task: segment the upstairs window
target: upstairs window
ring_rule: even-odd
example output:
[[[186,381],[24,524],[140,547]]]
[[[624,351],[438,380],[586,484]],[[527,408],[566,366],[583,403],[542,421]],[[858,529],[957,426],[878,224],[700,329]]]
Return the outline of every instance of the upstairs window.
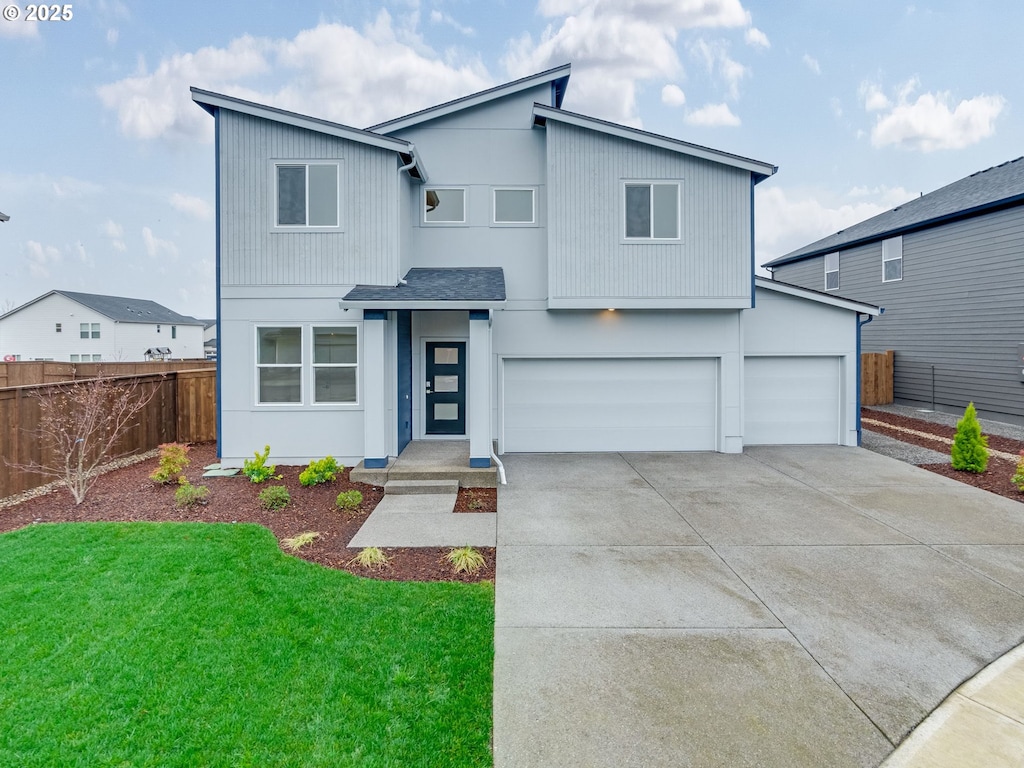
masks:
[[[824,255],[825,291],[838,290],[840,285],[839,276],[839,253],[835,252]]]
[[[882,282],[892,282],[902,280],[903,245],[901,236],[887,239],[882,242]]]
[[[55,332],[57,333],[61,333],[62,331],[62,324],[60,323],[56,323],[55,326]]]
[[[536,223],[535,200],[535,190],[531,188],[494,188],[493,193],[493,224],[532,224]]]
[[[80,338],[85,339],[100,339],[100,323],[80,323]]]
[[[276,208],[275,226],[279,228],[337,228],[339,224],[339,163],[280,163],[275,165]]]
[[[679,208],[680,186],[677,182],[664,183],[660,182],[629,182],[624,184],[625,240],[680,240],[680,212]]]
[[[462,188],[428,188],[424,190],[423,207],[423,223],[428,224],[465,224],[467,220],[466,215],[466,190]]]
[[[177,336],[177,330],[176,326],[171,325],[171,338],[176,340]]]

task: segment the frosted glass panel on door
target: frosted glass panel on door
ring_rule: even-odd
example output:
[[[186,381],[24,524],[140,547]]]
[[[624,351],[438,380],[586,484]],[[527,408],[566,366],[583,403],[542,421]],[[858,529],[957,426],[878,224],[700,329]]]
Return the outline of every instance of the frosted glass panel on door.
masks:
[[[458,364],[459,360],[459,352],[458,348],[436,347],[434,350],[434,364]]]
[[[436,403],[434,406],[434,420],[458,420],[458,403]]]
[[[459,376],[449,376],[434,376],[434,392],[458,392],[459,390],[458,382]]]

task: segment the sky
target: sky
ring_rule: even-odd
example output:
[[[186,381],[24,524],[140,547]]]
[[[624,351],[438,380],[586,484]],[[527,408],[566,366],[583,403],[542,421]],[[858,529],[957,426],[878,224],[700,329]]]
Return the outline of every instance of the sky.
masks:
[[[1024,83],[1019,32],[1024,26],[1024,3],[1012,0],[899,3],[888,0],[557,0],[522,1],[456,0],[305,0],[301,3],[92,0],[70,3],[46,21],[27,21],[33,5],[0,2],[0,210],[12,218],[0,226],[0,313],[56,289],[148,298],[184,314],[212,318],[215,313],[215,257],[213,119],[189,99],[192,85],[361,128],[568,62],[573,68],[563,108],[778,165],[779,172],[756,188],[756,259],[759,264],[980,170],[1024,155]]]

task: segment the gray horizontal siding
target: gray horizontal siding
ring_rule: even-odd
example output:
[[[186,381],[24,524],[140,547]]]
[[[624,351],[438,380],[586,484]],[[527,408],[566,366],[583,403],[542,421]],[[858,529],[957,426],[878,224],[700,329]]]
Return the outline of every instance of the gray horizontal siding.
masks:
[[[552,298],[607,297],[653,298],[672,297],[750,297],[750,176],[747,172],[553,121],[547,124],[549,212],[548,232],[549,288]],[[626,179],[681,180],[681,242],[677,244],[623,244],[622,180]]]
[[[399,274],[399,207],[397,160],[392,152],[222,109],[219,120],[220,166],[221,275],[223,285],[342,285],[358,283],[394,283]],[[275,159],[340,159],[341,232],[272,232],[274,191],[271,161]]]
[[[885,313],[863,329],[864,351],[895,350],[895,395],[898,400],[932,403],[932,367],[935,375],[935,404],[960,409],[970,400],[983,411],[1024,418],[1024,386],[1021,382],[1017,345],[1024,343],[1024,208],[1015,208],[903,236],[903,281],[882,284],[880,242],[840,253],[840,295],[885,306]],[[823,276],[821,257],[776,269],[777,278],[821,290]]]

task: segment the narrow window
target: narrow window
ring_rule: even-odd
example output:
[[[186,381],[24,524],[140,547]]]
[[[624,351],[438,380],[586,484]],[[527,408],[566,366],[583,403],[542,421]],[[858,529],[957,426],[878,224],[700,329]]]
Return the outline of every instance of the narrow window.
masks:
[[[80,323],[80,338],[85,339],[90,338],[90,324],[86,323]]]
[[[535,191],[531,189],[493,189],[493,221],[497,224],[535,224]]]
[[[96,339],[100,338],[100,323],[91,323],[91,338]]]
[[[277,227],[337,227],[339,223],[338,165],[334,163],[318,163],[314,164],[280,164],[276,166],[276,185],[277,205],[275,222]]]
[[[901,236],[885,239],[882,243],[882,278],[883,282],[892,282],[902,280],[903,245]]]
[[[79,362],[79,355],[77,354],[71,354],[70,357],[70,362]]]
[[[336,403],[353,404],[357,402],[357,366],[358,362],[357,329],[351,326],[341,327],[316,327],[312,328],[313,338],[313,386],[315,403]]]
[[[824,260],[825,280],[825,291],[838,290],[840,285],[839,276],[839,252],[825,254]]]
[[[173,339],[177,339],[176,326],[171,325],[171,338]]]
[[[679,240],[679,191],[680,187],[678,183],[626,183],[625,188],[625,239],[664,240]]]
[[[101,362],[103,357],[99,354],[93,354],[91,358],[93,362]]]
[[[257,375],[258,403],[263,404],[290,403],[299,405],[302,401],[301,370],[302,362],[301,327],[257,327]]]
[[[466,222],[466,209],[465,198],[466,190],[462,188],[429,188],[424,190],[424,196],[423,219],[424,223],[449,224],[462,224]]]
[[[61,333],[62,331],[62,324],[60,323],[56,323],[55,326],[55,332],[57,333]]]

